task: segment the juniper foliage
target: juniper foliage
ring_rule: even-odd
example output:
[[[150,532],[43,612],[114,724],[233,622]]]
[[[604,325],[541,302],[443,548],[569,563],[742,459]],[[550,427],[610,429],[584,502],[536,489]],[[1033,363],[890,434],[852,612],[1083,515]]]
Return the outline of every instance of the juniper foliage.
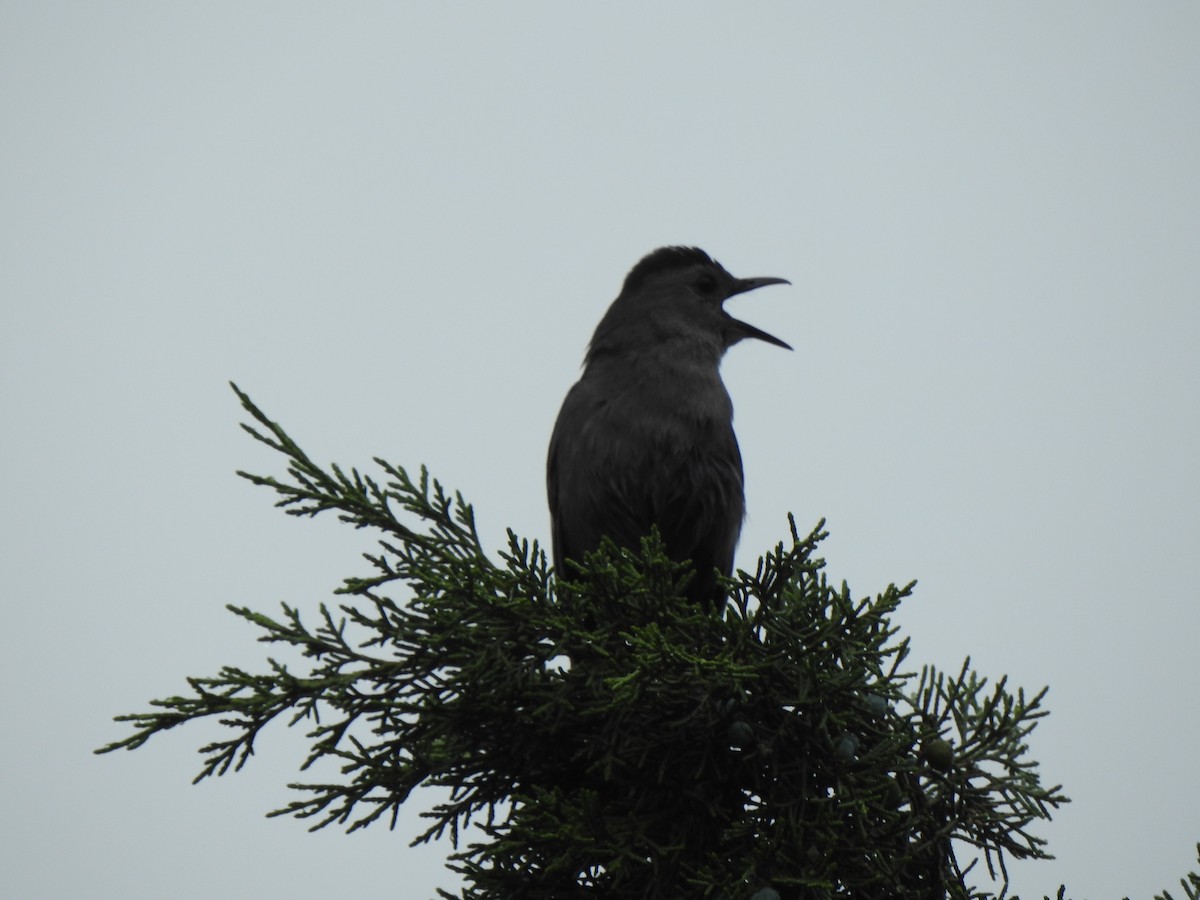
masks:
[[[1008,859],[1048,858],[1044,842],[1030,828],[1066,800],[1058,786],[1044,787],[1026,742],[1044,711],[1044,690],[1031,694],[978,676],[966,661],[958,672],[907,669],[908,644],[891,620],[912,584],[862,599],[828,580],[818,552],[823,526],[802,535],[790,519],[790,536],[727,584],[732,598],[722,618],[685,600],[686,570],[667,559],[655,534],[634,554],[606,544],[582,566],[552,579],[543,550],[512,533],[496,561],[481,544],[470,505],[421,470],[415,480],[403,469],[376,458],[383,478],[318,465],[234,385],[254,424],[242,428],[287,459],[287,478],[238,473],[278,494],[277,506],[301,518],[332,511],[344,523],[383,532],[367,575],[345,579],[337,606],[322,605],[312,626],[290,605],[276,618],[240,606],[229,609],[261,630],[261,641],[293,647],[305,661],[302,672],[270,658],[265,673],[225,667],[212,677],[188,678],[190,693],[150,702],[150,711],[116,717],[133,732],[97,752],[139,748],[157,733],[213,716],[230,735],[200,748],[204,761],[196,781],[243,767],[262,728],[277,720],[306,725],[311,748],[304,768],[335,761],[341,777],[329,782],[291,784],[298,797],[272,813],[355,830],[384,819],[394,827],[401,806],[433,797],[421,814],[429,825],[413,843],[449,839],[449,866],[462,875],[461,900],[562,900],[566,898],[709,898],[713,900],[992,897],[971,880],[984,869],[1004,887]],[[447,790],[412,795],[427,785]]]

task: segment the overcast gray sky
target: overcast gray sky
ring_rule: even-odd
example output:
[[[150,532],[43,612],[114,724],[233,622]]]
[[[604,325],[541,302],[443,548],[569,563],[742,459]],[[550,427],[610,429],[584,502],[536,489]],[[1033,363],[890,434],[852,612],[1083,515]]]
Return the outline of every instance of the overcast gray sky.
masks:
[[[1200,4],[1088,2],[1037,4],[414,4],[0,2],[0,353],[3,429],[3,748],[0,753],[3,894],[14,898],[427,897],[443,883],[442,847],[406,849],[417,821],[349,836],[262,814],[284,803],[306,745],[299,730],[269,732],[247,772],[193,787],[198,748],[220,730],[181,729],[132,754],[94,758],[90,749],[126,733],[110,721],[227,664],[256,665],[266,650],[223,604],[314,609],[373,546],[368,534],[283,516],[233,469],[279,472],[279,461],[239,432],[234,378],[319,461],[423,463],[476,504],[485,539],[498,548],[505,527],[545,540],[544,453],[552,422],[596,322],[637,258],[663,243],[699,244],[737,274],[788,276],[795,285],[738,298],[732,311],[796,346],[739,345],[724,364],[745,459],[749,515],[738,559],[745,565],[785,534],[788,510],[805,526],[827,516],[829,573],[861,595],[919,578],[900,623],[913,638],[913,662],[954,667],[969,653],[980,673],[1051,692],[1031,753],[1075,801],[1042,830],[1058,860],[1013,868],[1016,889],[1034,898],[1066,881],[1076,898],[1150,897],[1191,867],[1200,830],[1196,564],[1200,542]]]

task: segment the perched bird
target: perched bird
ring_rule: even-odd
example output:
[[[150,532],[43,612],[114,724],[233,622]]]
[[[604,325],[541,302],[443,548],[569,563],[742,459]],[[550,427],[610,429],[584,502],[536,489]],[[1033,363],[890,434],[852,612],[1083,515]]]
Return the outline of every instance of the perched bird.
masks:
[[[717,608],[725,601],[715,573],[730,574],[744,515],[743,467],[732,423],[732,403],[718,371],[724,352],[744,338],[755,338],[791,350],[787,343],[726,313],[722,305],[730,297],[768,285],[791,283],[779,277],[736,278],[699,248],[671,246],[655,250],[635,265],[595,331],[587,351],[582,376],[567,394],[553,432],[548,453],[547,478],[555,567],[563,575],[565,560],[581,561],[606,535],[621,547],[636,548],[653,525],[658,528],[671,560],[690,561],[696,573],[686,593],[695,602]]]

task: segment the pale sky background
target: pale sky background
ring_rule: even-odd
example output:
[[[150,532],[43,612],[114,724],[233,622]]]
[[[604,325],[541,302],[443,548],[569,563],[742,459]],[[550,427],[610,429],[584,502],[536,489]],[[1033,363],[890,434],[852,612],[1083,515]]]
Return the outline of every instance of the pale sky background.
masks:
[[[315,609],[374,545],[368,533],[285,517],[233,470],[280,473],[280,461],[240,432],[234,378],[319,461],[368,466],[373,454],[433,472],[476,504],[485,539],[498,548],[506,525],[531,538],[548,538],[542,470],[549,431],[595,324],[637,258],[663,243],[699,244],[738,275],[785,275],[795,284],[734,300],[733,312],[795,344],[795,354],[757,343],[735,347],[724,366],[745,459],[749,515],[739,553],[744,565],[785,534],[788,510],[806,527],[827,516],[829,573],[863,595],[919,578],[900,622],[913,639],[913,662],[956,667],[968,653],[980,673],[1051,693],[1031,753],[1075,801],[1041,829],[1058,860],[1013,867],[1015,889],[1036,898],[1065,881],[1075,898],[1149,898],[1193,867],[1200,817],[1197,636],[1200,632],[1200,4],[1089,3],[637,4],[0,3],[0,323],[3,600],[0,891],[6,898],[425,897],[454,881],[440,868],[445,847],[406,848],[417,819],[348,836],[262,815],[287,801],[307,744],[300,729],[269,731],[244,773],[191,786],[215,727],[178,729],[136,752],[96,758],[90,750],[127,732],[111,721],[230,663],[255,667],[269,650],[223,604]]]

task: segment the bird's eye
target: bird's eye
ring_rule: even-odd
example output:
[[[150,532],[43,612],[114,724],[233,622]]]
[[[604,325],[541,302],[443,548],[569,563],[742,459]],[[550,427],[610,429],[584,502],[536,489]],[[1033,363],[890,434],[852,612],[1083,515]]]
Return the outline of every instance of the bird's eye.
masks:
[[[706,272],[698,276],[694,283],[698,291],[707,295],[711,294],[717,289],[717,280],[712,274]]]

